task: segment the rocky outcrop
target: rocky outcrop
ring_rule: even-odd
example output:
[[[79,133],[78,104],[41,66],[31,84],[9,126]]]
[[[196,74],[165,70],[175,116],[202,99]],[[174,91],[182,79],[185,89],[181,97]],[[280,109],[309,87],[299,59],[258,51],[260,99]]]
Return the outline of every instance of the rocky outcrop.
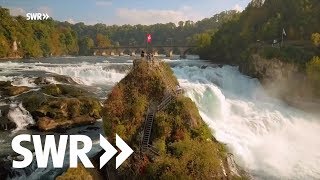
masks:
[[[158,105],[165,100],[168,95],[177,91],[178,82],[169,66],[163,62],[155,61],[135,60],[133,68],[130,73],[114,87],[104,104],[103,111],[103,119],[104,129],[109,141],[112,142],[116,133],[135,151],[116,171],[114,165],[114,159],[104,167],[100,169],[99,164],[99,157],[105,152],[101,151],[95,158],[95,168],[104,179],[216,179],[239,179],[247,177],[232,160],[224,145],[220,143],[212,136],[212,132],[206,125],[202,119],[194,102],[180,93],[175,93],[172,98],[166,106],[158,106],[151,132],[151,137],[149,143],[150,147],[149,151],[142,150],[142,140],[146,117],[154,105]],[[64,174],[56,179],[78,178],[84,173],[93,175],[92,171],[88,169],[84,170],[82,166],[75,169],[70,169]]]
[[[0,129],[4,130],[13,129],[17,127],[15,123],[8,118],[8,114],[10,110],[10,105],[8,104],[6,104],[8,100],[8,98],[12,98],[13,96],[17,96],[27,92],[31,89],[29,87],[21,86],[13,86],[10,81],[0,81],[0,97],[4,97],[5,100],[4,101],[5,104],[0,106]]]
[[[305,74],[297,64],[283,61],[277,58],[269,59],[264,58],[257,54],[253,54],[246,63],[240,64],[240,71],[245,74],[255,78],[258,78],[269,94],[275,97],[279,98],[283,100],[289,104],[299,108],[305,110],[312,112],[317,112],[320,107],[320,102],[314,95],[312,91],[311,85],[308,80]]]
[[[9,104],[1,107],[0,118],[0,129],[5,130],[11,129],[15,129],[16,128],[16,124],[8,119],[8,115],[10,108]]]
[[[109,139],[113,139],[116,132],[134,149],[135,153],[117,170],[116,177],[120,179],[146,179],[150,178],[157,179],[169,179],[173,178],[188,179],[229,179],[237,176],[232,175],[227,162],[227,152],[224,146],[217,141],[212,135],[210,130],[203,121],[196,106],[192,100],[177,93],[165,108],[158,110],[155,116],[150,137],[150,151],[141,151],[141,142],[147,114],[154,104],[161,104],[162,100],[170,93],[177,89],[178,82],[169,66],[163,62],[155,61],[135,60],[132,71],[114,87],[104,104],[103,113],[103,120],[105,132]],[[112,174],[113,168],[108,170]]]
[[[53,130],[59,128],[69,128],[74,126],[90,124],[101,118],[101,105],[98,99],[90,95],[90,93],[78,87],[67,85],[49,85],[44,87],[38,92],[31,92],[26,94],[20,98],[24,106],[31,114],[36,121],[37,128],[44,131]]]
[[[55,76],[56,80],[67,83],[70,83],[74,85],[44,83],[45,79],[40,80],[40,78],[34,82],[37,82],[41,88],[40,90],[30,90],[30,88],[22,86],[12,86],[10,82],[0,82],[0,91],[2,98],[6,105],[0,106],[0,129],[7,130],[16,128],[16,122],[8,117],[9,116],[10,104],[14,103],[22,103],[23,107],[31,114],[36,123],[35,124],[36,128],[42,131],[48,131],[69,128],[75,126],[85,125],[94,123],[96,120],[101,118],[101,104],[97,98],[92,94],[76,85],[76,84],[70,77],[70,79],[63,76]]]
[[[52,76],[40,77],[36,78],[34,81],[35,84],[40,85],[53,84],[54,80],[55,81],[59,83],[68,84],[76,85],[77,83],[70,77],[65,76],[61,75],[50,75]]]
[[[23,86],[15,86],[11,85],[11,82],[7,81],[9,82],[0,81],[0,94],[4,96],[14,96],[19,95],[30,90],[30,88]]]
[[[257,54],[253,54],[250,58],[248,63],[246,65],[242,65],[241,64],[240,69],[243,73],[253,76],[251,77],[256,77],[264,82],[268,83],[270,82],[277,81],[281,81],[285,79],[287,79],[293,76],[299,72],[298,66],[292,63],[287,63],[275,58],[273,59],[266,59]]]

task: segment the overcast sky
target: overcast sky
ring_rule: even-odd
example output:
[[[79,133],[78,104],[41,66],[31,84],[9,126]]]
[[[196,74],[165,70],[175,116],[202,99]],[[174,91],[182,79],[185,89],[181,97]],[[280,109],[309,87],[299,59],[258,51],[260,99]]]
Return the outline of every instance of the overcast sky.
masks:
[[[110,25],[115,24],[149,24],[173,22],[176,23],[179,21],[191,20],[195,21],[200,20],[206,17],[210,17],[221,11],[235,9],[240,11],[244,9],[251,0],[0,0],[0,6],[5,7],[10,9],[12,15],[25,15],[30,12],[35,12],[48,13],[49,16],[61,21],[68,21],[72,23],[83,22],[90,24],[102,23]]]

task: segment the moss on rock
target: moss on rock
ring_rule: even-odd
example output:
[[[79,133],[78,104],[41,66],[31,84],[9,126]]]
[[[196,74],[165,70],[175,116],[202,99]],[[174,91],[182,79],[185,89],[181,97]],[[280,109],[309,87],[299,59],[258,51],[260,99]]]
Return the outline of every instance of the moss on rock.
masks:
[[[93,175],[87,170],[85,168],[81,163],[78,167],[79,168],[70,168],[62,175],[57,177],[56,180],[94,180]]]
[[[11,82],[9,81],[1,81],[0,84],[0,92],[2,95],[9,96],[16,96],[21,94],[30,90],[30,88],[25,86],[15,86],[11,85]]]
[[[56,81],[56,82],[60,83],[76,85],[77,84],[72,78],[67,76],[61,75],[52,74],[51,76],[43,77],[39,77],[34,80],[34,83],[38,85],[48,84],[52,84],[52,82]]]
[[[69,128],[73,126],[83,125],[93,123],[97,119],[101,119],[101,111],[102,107],[98,99],[92,96],[86,91],[78,87],[67,85],[63,85],[50,85],[44,86],[40,92],[31,92],[26,94],[20,98],[25,108],[30,112],[33,117],[37,122],[37,127],[41,130],[45,131],[52,130],[59,128]]]
[[[135,60],[133,69],[129,74],[114,87],[104,104],[103,113],[103,122],[106,135],[112,138],[116,132],[133,148],[135,152],[118,170],[118,175],[120,179],[132,178],[149,179],[219,179],[227,177],[232,178],[229,172],[226,162],[227,152],[224,146],[213,138],[211,131],[204,122],[199,114],[197,107],[191,99],[180,95],[175,96],[169,105],[164,110],[157,112],[153,126],[151,138],[151,145],[158,151],[158,155],[143,152],[141,157],[140,150],[140,143],[142,136],[146,113],[151,106],[159,105],[166,94],[175,90],[178,84],[178,82],[169,66],[162,62],[149,62],[141,60]]]

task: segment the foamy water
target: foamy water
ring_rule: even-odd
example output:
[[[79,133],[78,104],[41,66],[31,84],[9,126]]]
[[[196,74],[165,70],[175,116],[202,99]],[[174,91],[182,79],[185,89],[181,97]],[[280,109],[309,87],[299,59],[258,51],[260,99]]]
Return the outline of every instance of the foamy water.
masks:
[[[89,85],[94,85],[109,84],[113,84],[120,81],[126,75],[123,73],[117,72],[117,70],[113,69],[105,69],[105,66],[99,65],[92,65],[82,64],[84,65],[74,66],[58,66],[52,67],[38,66],[37,69],[57,74],[68,76],[72,78],[78,83],[80,84]]]
[[[32,125],[35,123],[31,115],[22,105],[22,103],[16,104],[17,103],[13,103],[10,105],[10,109],[7,116],[8,116],[8,119],[16,124],[16,129],[11,132],[15,133],[21,130],[24,130],[27,126]]]
[[[61,64],[39,63],[14,63],[12,62],[0,63],[0,69],[2,69],[2,74],[17,71],[43,71],[49,73],[57,74],[71,77],[74,81],[80,84],[90,86],[97,85],[95,86],[104,85],[112,85],[120,81],[125,76],[126,72],[120,72],[114,68],[108,68],[114,64],[107,62],[109,61],[105,61],[101,63],[91,63],[85,62],[77,64]],[[0,81],[12,81],[12,85],[17,86],[22,86],[35,87],[34,81],[34,77],[10,76],[5,76],[0,74]],[[133,63],[121,63],[121,65],[130,65]],[[57,82],[51,81],[55,84]]]
[[[197,67],[178,66],[173,69],[178,78],[181,85],[186,91],[186,95],[194,101],[199,108],[201,116],[213,131],[214,136],[220,141],[226,144],[235,156],[239,165],[243,167],[253,175],[255,179],[320,179],[320,141],[317,140],[320,135],[320,126],[319,119],[308,114],[293,108],[276,99],[271,98],[265,93],[258,80],[250,78],[239,73],[238,69],[234,67],[226,66],[222,68],[215,68],[209,67],[205,69]],[[95,86],[99,87],[107,84],[111,86],[121,80],[127,73],[111,66],[113,64],[105,60],[98,63],[59,64],[47,63],[0,63],[0,69],[2,69],[0,76],[0,81],[11,81],[13,85],[19,85],[34,86],[33,81],[34,77],[12,76],[6,76],[5,72],[22,71],[40,71],[68,76],[79,83],[88,86]],[[29,124],[34,122],[31,117],[20,104],[14,104],[10,111],[10,119],[15,122],[18,126],[17,130],[25,128]],[[125,66],[130,65],[132,60],[126,60],[122,63],[116,63]],[[190,61],[182,61],[178,60],[173,62],[183,64]],[[52,84],[56,82],[52,78]]]
[[[320,124],[317,118],[288,106],[280,101],[271,98],[266,95],[257,80],[249,78],[240,74],[236,68],[228,66],[221,68],[211,68],[201,69],[197,67],[178,67],[174,69],[176,75],[177,75],[182,86],[186,91],[186,95],[190,97],[196,103],[205,122],[214,130],[214,134],[217,139],[227,145],[237,158],[238,163],[247,169],[257,179],[320,179],[320,141],[317,140],[320,135]]]

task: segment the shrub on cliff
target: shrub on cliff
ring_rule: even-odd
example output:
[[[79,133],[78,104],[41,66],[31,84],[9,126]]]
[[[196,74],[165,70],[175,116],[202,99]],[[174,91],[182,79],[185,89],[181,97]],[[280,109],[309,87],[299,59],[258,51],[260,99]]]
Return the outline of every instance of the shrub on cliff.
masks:
[[[88,172],[82,164],[79,164],[78,168],[70,168],[62,175],[57,177],[56,180],[75,180],[73,179],[82,180],[93,180],[93,176]]]
[[[315,55],[315,53],[313,49],[303,48],[289,45],[279,49],[280,48],[270,47],[269,46],[261,48],[260,53],[262,56],[268,59],[271,59],[276,58],[281,60],[287,62],[299,63],[304,65],[311,57]]]
[[[119,177],[124,179],[128,178],[133,179],[137,178],[148,179],[209,179],[220,178],[224,176],[224,171],[228,171],[228,166],[226,162],[226,151],[224,146],[215,140],[206,124],[203,121],[194,102],[189,98],[180,95],[176,95],[166,108],[157,112],[154,121],[150,142],[154,148],[158,155],[148,152],[140,152],[140,141],[142,137],[145,118],[148,108],[159,104],[168,92],[175,90],[178,83],[170,67],[164,63],[154,63],[143,61],[135,61],[133,70],[121,81],[116,86],[108,96],[104,107],[103,114],[104,126],[107,136],[112,137],[117,133],[133,148],[135,152],[117,171]]]
[[[127,141],[133,140],[132,136],[136,134],[138,129],[143,125],[144,120],[144,116],[151,102],[157,102],[161,101],[165,90],[168,86],[164,80],[163,75],[170,79],[170,81],[177,85],[177,80],[172,77],[173,73],[169,66],[162,63],[158,66],[150,67],[146,61],[141,61],[127,76],[116,85],[108,96],[108,98],[104,104],[104,129],[107,136],[111,135],[116,129],[120,129],[119,135],[122,135],[123,139]],[[137,143],[140,140],[134,139]],[[161,66],[162,72],[159,70]]]
[[[311,82],[311,83],[314,88],[314,92],[319,98],[320,96],[320,63],[320,57],[316,56],[318,57],[314,57],[311,61],[307,63],[306,67],[307,67],[306,69],[308,77],[308,78]]]
[[[320,33],[314,33],[311,35],[311,39],[315,46],[319,47],[320,45]]]
[[[223,172],[221,168],[222,163],[221,159],[224,155],[224,150],[222,145],[217,143],[213,143],[210,141],[200,141],[189,139],[185,139],[187,140],[178,141],[169,145],[168,148],[171,153],[169,153],[160,157],[156,158],[154,162],[148,166],[147,170],[147,174],[148,178],[153,179],[219,179],[223,176]]]

